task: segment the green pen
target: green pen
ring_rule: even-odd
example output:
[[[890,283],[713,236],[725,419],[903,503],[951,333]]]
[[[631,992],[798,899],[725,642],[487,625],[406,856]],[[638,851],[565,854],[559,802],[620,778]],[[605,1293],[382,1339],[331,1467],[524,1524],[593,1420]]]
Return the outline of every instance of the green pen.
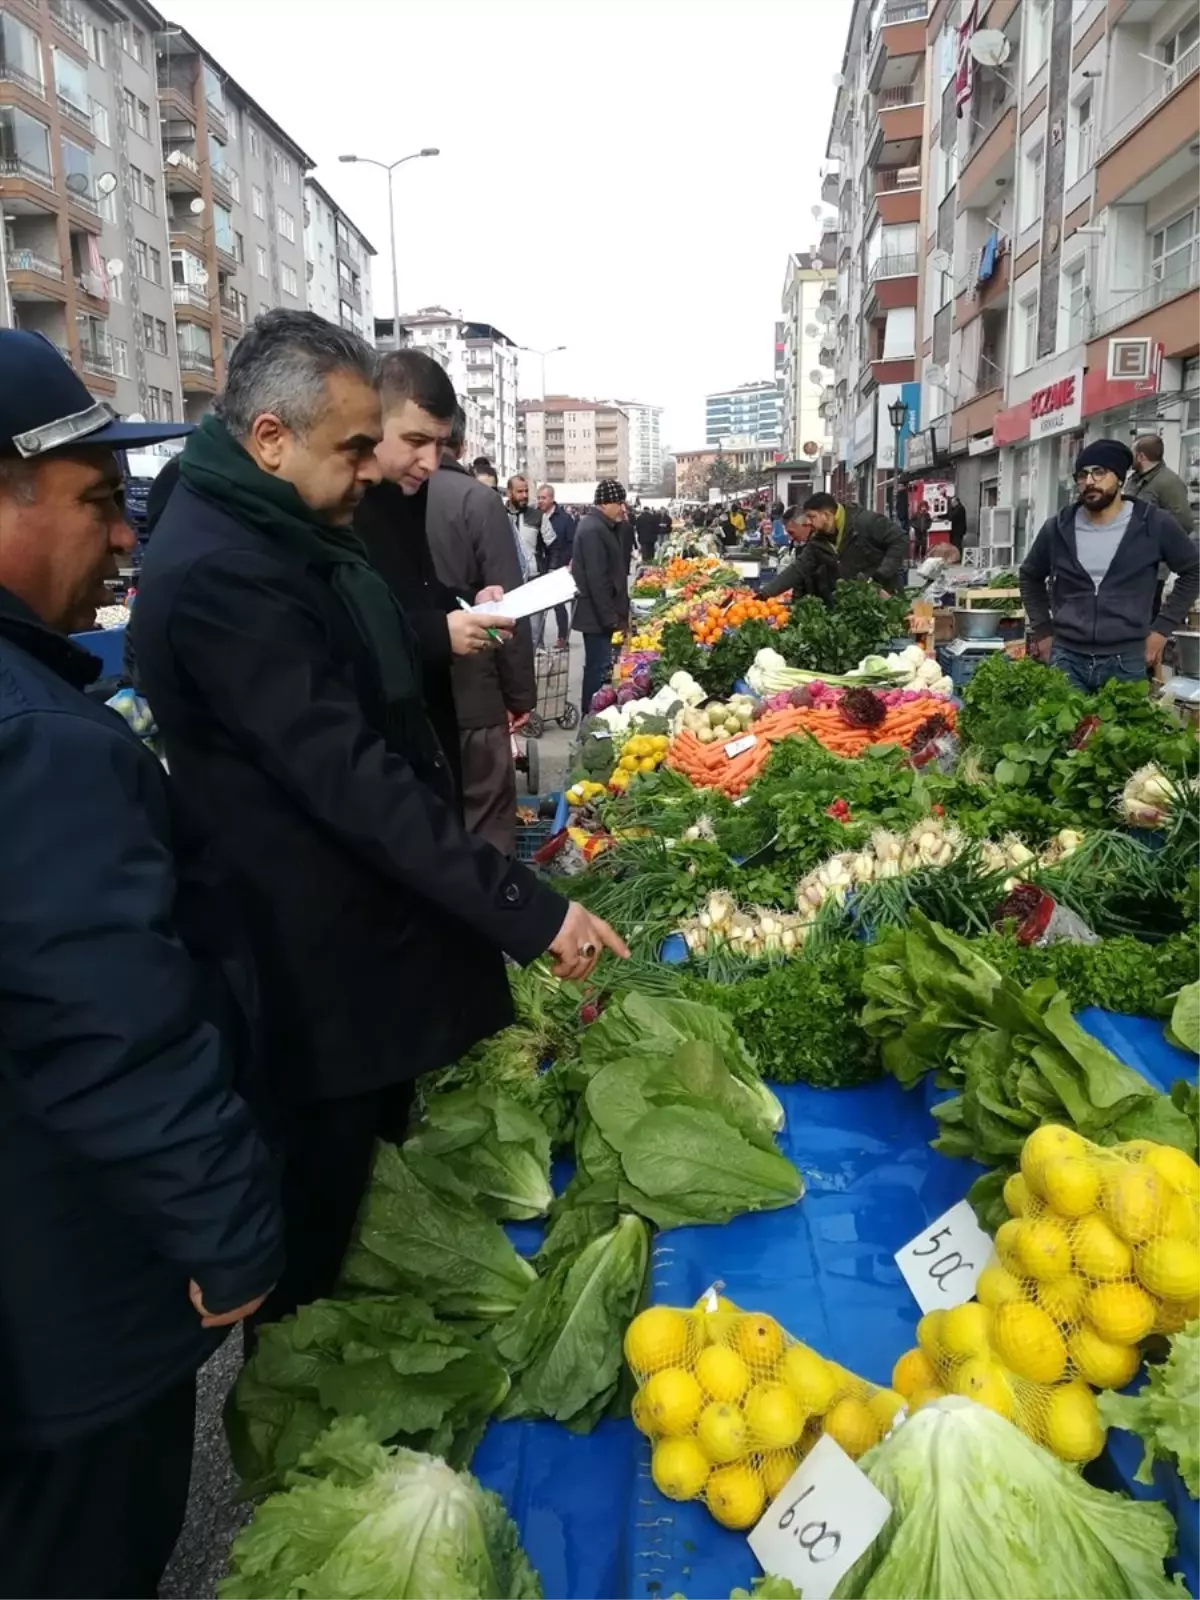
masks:
[[[488,636],[493,642],[498,644],[502,643],[500,636],[494,629],[488,627],[486,630]],[[459,595],[457,602],[461,610],[471,612],[473,608]]]

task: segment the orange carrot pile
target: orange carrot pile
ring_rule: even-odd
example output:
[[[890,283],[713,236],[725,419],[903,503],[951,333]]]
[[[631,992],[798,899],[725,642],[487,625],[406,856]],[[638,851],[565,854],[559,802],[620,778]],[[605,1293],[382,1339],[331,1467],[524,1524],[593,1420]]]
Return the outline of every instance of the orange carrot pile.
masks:
[[[752,725],[753,745],[730,758],[725,743],[702,744],[690,730],[683,729],[672,741],[665,765],[687,777],[697,787],[716,788],[731,798],[740,795],[764,769],[774,743],[787,737],[811,735],[832,753],[849,759],[859,756],[868,745],[889,743],[907,747],[920,724],[937,711],[953,727],[956,710],[945,700],[930,697],[890,708],[884,720],[872,729],[848,726],[836,708],[791,708],[766,714]]]

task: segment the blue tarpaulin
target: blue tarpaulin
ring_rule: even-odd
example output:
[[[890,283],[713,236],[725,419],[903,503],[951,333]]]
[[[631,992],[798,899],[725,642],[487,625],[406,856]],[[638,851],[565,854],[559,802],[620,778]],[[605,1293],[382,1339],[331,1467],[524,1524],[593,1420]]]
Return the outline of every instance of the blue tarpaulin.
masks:
[[[933,1130],[925,1097],[887,1079],[863,1088],[828,1092],[794,1085],[779,1090],[788,1117],[782,1145],[806,1177],[807,1193],[799,1205],[778,1212],[742,1217],[722,1227],[677,1229],[656,1237],[650,1297],[654,1303],[691,1304],[718,1278],[735,1303],[773,1314],[795,1336],[875,1383],[887,1384],[896,1356],[912,1345],[919,1311],[894,1262],[893,1253],[962,1196],[982,1169],[973,1163],[944,1159],[927,1146]],[[579,1600],[685,1595],[694,1600],[725,1596],[759,1570],[743,1535],[721,1529],[700,1504],[675,1504],[659,1494],[649,1479],[649,1447],[628,1421],[607,1421],[590,1436],[577,1436],[550,1422],[493,1424],[475,1456],[474,1471],[508,1503],[547,1595]],[[1079,1019],[1119,1055],[1164,1090],[1179,1076],[1196,1077],[1196,1060],[1166,1045],[1160,1024],[1088,1010]],[[1140,1441],[1115,1433],[1102,1464],[1106,1485],[1165,1499],[1181,1522],[1180,1565],[1193,1596],[1198,1589],[1196,1508],[1171,1470],[1152,1491],[1131,1482],[1141,1454]]]

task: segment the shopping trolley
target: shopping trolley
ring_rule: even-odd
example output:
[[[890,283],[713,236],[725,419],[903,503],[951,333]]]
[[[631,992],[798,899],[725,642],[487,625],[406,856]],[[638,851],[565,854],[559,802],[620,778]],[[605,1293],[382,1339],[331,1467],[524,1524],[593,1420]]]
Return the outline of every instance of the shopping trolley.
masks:
[[[536,708],[531,712],[525,730],[532,739],[539,739],[549,721],[555,721],[563,729],[570,730],[578,724],[580,714],[579,707],[568,699],[571,648],[538,649],[535,654],[535,674],[537,693]]]

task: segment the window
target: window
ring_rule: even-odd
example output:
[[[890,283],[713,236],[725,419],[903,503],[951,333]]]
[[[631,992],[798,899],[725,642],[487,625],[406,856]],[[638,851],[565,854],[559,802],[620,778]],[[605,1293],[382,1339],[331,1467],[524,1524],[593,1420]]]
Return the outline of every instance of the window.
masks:
[[[153,214],[157,214],[157,189],[156,180],[148,174],[143,174],[143,196],[140,202],[146,210]]]
[[[295,228],[295,222],[292,214],[280,205],[277,209],[277,227],[280,234],[290,242],[294,242],[296,237]]]
[[[163,419],[160,413],[162,391],[156,385],[149,385],[147,391],[146,414],[149,421],[159,421]]]
[[[99,66],[103,68],[107,66],[108,54],[108,34],[96,24],[88,22],[85,26],[85,45],[89,56]]]
[[[126,125],[145,137],[149,138],[149,106],[128,89],[122,89],[121,116]]]
[[[235,235],[232,226],[232,217],[230,211],[225,207],[213,204],[213,219],[216,248],[230,255],[236,255]]]
[[[158,354],[167,355],[169,350],[167,325],[164,319],[154,318],[154,348]]]
[[[1033,365],[1037,354],[1038,314],[1038,292],[1031,294],[1019,303],[1018,356],[1020,364],[1017,370],[1023,370]]]
[[[265,221],[265,199],[263,191],[256,185],[252,185],[252,210],[255,217]]]
[[[149,264],[149,277],[155,284],[163,284],[162,255],[158,248],[150,246],[148,250]]]
[[[94,99],[90,99],[90,108],[93,133],[97,141],[105,146],[110,146],[111,138],[108,109]]]
[[[141,317],[141,340],[143,348],[147,350],[152,350],[154,345],[154,317],[148,313],[143,313]]]
[[[1165,285],[1164,294],[1180,292],[1196,282],[1198,259],[1200,255],[1200,210],[1195,208],[1153,233],[1151,239],[1151,277],[1153,282]]]
[[[233,233],[233,254],[239,262],[245,262],[244,243],[244,238],[242,234],[235,230]]]
[[[107,279],[109,298],[112,303],[124,303],[124,273],[115,273],[108,272]]]
[[[96,196],[93,181],[91,152],[63,137],[61,144],[62,173],[67,192],[85,196],[95,202]]]
[[[232,198],[235,202],[240,203],[241,199],[240,184],[240,176],[236,169],[226,166],[225,173]]]
[[[146,35],[127,19],[122,17],[116,21],[114,30],[121,48],[141,65],[146,66]]]
[[[115,225],[118,219],[117,213],[116,190],[101,194],[99,202],[100,213],[104,221]]]
[[[1082,341],[1087,333],[1088,295],[1086,277],[1086,258],[1080,255],[1063,270],[1060,309],[1060,329],[1058,342],[1061,347],[1069,347]]]
[[[142,204],[143,182],[143,175],[140,169],[131,164],[129,185],[131,196],[135,202]]]
[[[26,24],[0,11],[0,64],[11,70],[3,76],[12,76],[16,82],[41,89],[44,83],[41,46],[36,32]]]
[[[229,143],[239,143],[239,114],[237,108],[230,103],[226,108],[226,124]]]
[[[295,269],[284,263],[281,267],[281,281],[284,292],[293,297],[298,297],[298,281]]]
[[[17,164],[19,170],[31,169],[47,177],[51,175],[51,161],[49,147],[49,130],[44,124],[17,107],[0,107],[0,160]]]
[[[279,150],[272,147],[272,163],[275,174],[285,186],[291,186],[292,182],[293,170],[291,160]]]
[[[268,278],[267,252],[265,248],[261,246],[256,246],[256,270],[258,275],[264,278]]]
[[[1031,227],[1040,219],[1042,211],[1044,168],[1044,143],[1040,140],[1023,155],[1021,178],[1019,227],[1022,231]]]
[[[203,91],[206,102],[223,118],[225,109],[224,87],[220,74],[205,60],[202,66]]]
[[[1070,139],[1067,158],[1068,184],[1078,182],[1091,169],[1094,130],[1093,115],[1093,97],[1090,91],[1072,105],[1070,112]]]
[[[257,156],[261,155],[261,138],[255,125],[251,123],[249,126],[249,144],[251,154]]]
[[[160,404],[162,412],[162,421],[174,421],[174,396],[170,390],[164,389],[160,391]]]
[[[135,261],[138,275],[142,277],[148,277],[148,247],[144,241],[136,238],[134,247]]]
[[[67,105],[86,116],[90,116],[89,105],[87,70],[72,57],[55,48],[53,52],[53,64],[56,93]]]
[[[1026,29],[1025,54],[1026,82],[1031,81],[1046,62],[1049,44],[1050,0],[1033,0],[1026,8],[1025,25]]]
[[[1166,75],[1165,88],[1169,91],[1196,67],[1197,46],[1200,41],[1200,19],[1193,16],[1185,26],[1163,43],[1163,58],[1171,69]]]
[[[112,342],[113,370],[116,375],[122,377],[129,377],[128,352],[128,345],[125,340],[113,337]]]

